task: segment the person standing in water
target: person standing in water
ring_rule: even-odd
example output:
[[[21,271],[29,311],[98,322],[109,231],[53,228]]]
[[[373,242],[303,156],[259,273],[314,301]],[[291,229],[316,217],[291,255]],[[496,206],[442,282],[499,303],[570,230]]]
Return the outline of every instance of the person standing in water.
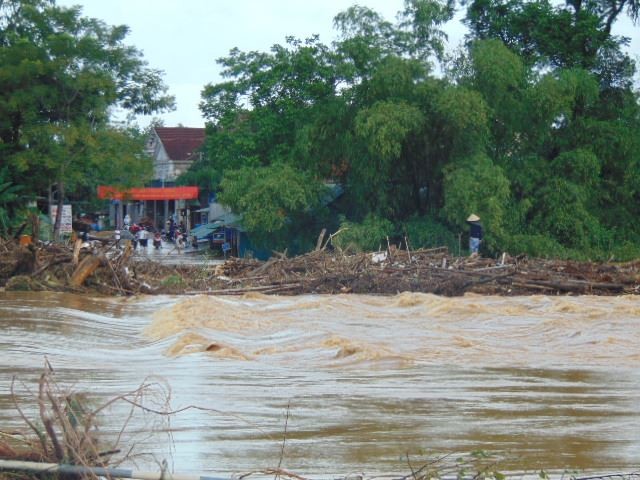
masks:
[[[479,249],[481,242],[483,238],[483,228],[480,222],[480,217],[474,214],[472,214],[467,218],[467,222],[470,226],[469,245],[470,256],[477,256],[479,253]]]

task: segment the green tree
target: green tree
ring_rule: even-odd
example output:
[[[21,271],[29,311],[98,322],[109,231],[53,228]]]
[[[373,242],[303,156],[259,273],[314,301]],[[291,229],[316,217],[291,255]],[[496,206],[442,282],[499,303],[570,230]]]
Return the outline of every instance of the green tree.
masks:
[[[506,233],[508,210],[510,203],[510,185],[508,180],[500,167],[494,165],[490,158],[483,154],[479,154],[464,161],[450,166],[446,173],[444,182],[445,198],[443,214],[449,223],[455,226],[458,232],[464,231],[468,228],[466,224],[466,219],[470,213],[476,213],[481,218],[486,230],[486,243],[490,249],[495,249],[504,238]]]
[[[414,106],[401,102],[392,102],[380,101],[369,108],[361,110],[357,115],[355,129],[356,134],[368,146],[369,154],[353,160],[353,167],[361,183],[367,186],[372,197],[377,199],[376,204],[369,205],[379,211],[385,204],[390,207],[386,213],[394,214],[392,206],[398,183],[394,183],[394,179],[402,176],[403,170],[399,164],[409,136],[414,135],[422,129],[424,117],[421,111]]]
[[[633,61],[619,49],[630,42],[628,38],[614,35],[612,29],[617,19],[626,11],[635,23],[637,19],[640,3],[634,0],[597,0],[586,2],[578,0],[566,0],[564,4],[554,4],[547,0],[471,0],[468,7],[466,21],[475,39],[498,39],[532,65],[559,68],[578,68],[598,73],[600,78],[609,85],[629,84],[634,71]]]
[[[161,72],[150,68],[136,49],[122,43],[128,32],[127,26],[111,27],[96,19],[82,17],[80,7],[66,8],[46,0],[7,0],[0,4],[0,137],[2,147],[0,153],[4,164],[8,164],[14,178],[20,178],[27,191],[42,194],[52,185],[57,186],[59,207],[66,195],[85,182],[85,177],[100,171],[126,172],[131,165],[130,157],[140,153],[139,144],[128,138],[129,132],[107,127],[111,108],[121,107],[137,114],[147,114],[172,108],[173,99],[165,94],[166,89],[161,80]],[[133,180],[137,167],[128,175],[120,174],[121,178]],[[60,213],[55,222],[55,234],[59,229]],[[101,152],[116,154],[107,159]]]
[[[466,227],[465,218],[473,211],[484,219],[489,249],[514,248],[517,252],[550,253],[565,256],[604,256],[607,250],[632,254],[640,228],[635,220],[640,213],[640,106],[631,82],[635,65],[621,49],[625,40],[612,34],[610,27],[624,9],[636,16],[636,5],[626,0],[554,5],[544,0],[476,0],[470,3],[467,17],[473,30],[467,48],[452,62],[447,78],[436,77],[431,63],[441,57],[444,38],[441,28],[452,13],[450,2],[408,0],[396,23],[388,22],[371,9],[355,6],[335,16],[340,37],[329,48],[316,38],[303,42],[289,38],[285,46],[276,45],[268,52],[242,52],[235,50],[219,62],[225,67],[225,82],[204,87],[202,109],[209,120],[206,155],[187,175],[209,189],[222,189],[221,198],[246,220],[253,231],[289,244],[306,233],[295,225],[311,226],[319,204],[318,186],[327,181],[340,182],[345,194],[331,206],[334,227],[346,226],[344,239],[370,247],[383,235],[413,235],[421,245],[441,239],[449,245]]]
[[[352,83],[357,83],[373,74],[381,61],[390,56],[418,59],[428,67],[433,58],[442,59],[444,51],[444,45],[447,37],[441,27],[454,16],[454,2],[433,0],[405,0],[403,10],[398,13],[398,23],[394,25],[369,8],[356,5],[335,16],[334,24],[340,35],[340,40],[335,47],[342,60],[342,70]]]
[[[291,241],[294,234],[300,234],[305,225],[312,222],[313,217],[317,215],[327,194],[326,189],[322,183],[316,180],[310,175],[299,171],[289,165],[281,164],[274,164],[270,166],[253,168],[246,167],[228,172],[220,185],[219,202],[242,214],[242,224],[259,244],[274,246],[284,246]],[[312,235],[317,234],[317,230],[313,229]]]

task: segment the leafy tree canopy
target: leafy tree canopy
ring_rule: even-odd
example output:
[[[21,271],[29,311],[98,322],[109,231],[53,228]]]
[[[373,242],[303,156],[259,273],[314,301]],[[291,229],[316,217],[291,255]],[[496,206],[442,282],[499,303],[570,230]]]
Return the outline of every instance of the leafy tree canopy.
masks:
[[[138,50],[123,43],[129,29],[125,26],[109,26],[99,20],[82,16],[79,7],[68,8],[57,6],[53,0],[6,0],[0,3],[0,140],[0,155],[3,165],[8,165],[11,177],[25,187],[23,192],[42,196],[53,183],[57,185],[58,201],[61,206],[66,194],[72,195],[78,188],[87,186],[99,171],[104,181],[120,179],[122,183],[141,179],[134,174],[149,171],[140,155],[142,148],[136,136],[126,129],[109,127],[110,109],[120,107],[137,114],[146,114],[173,108],[173,98],[168,96],[159,71],[149,67]]]
[[[288,234],[296,231],[307,218],[317,214],[327,193],[324,185],[303,172],[298,171],[289,165],[275,164],[267,167],[250,168],[246,167],[228,172],[220,186],[219,202],[230,206],[235,212],[242,212],[242,225],[260,242],[274,246],[283,245]]]
[[[375,248],[386,235],[429,246],[436,239],[460,249],[459,235],[467,232],[466,217],[472,212],[480,215],[486,230],[485,253],[524,252],[582,258],[640,254],[638,216],[640,212],[640,112],[637,92],[632,85],[635,64],[623,50],[627,40],[612,34],[612,25],[624,11],[636,21],[638,12],[635,0],[600,0],[554,4],[544,0],[475,0],[465,3],[471,34],[464,49],[447,64],[447,77],[435,74],[433,65],[442,58],[445,37],[440,27],[453,16],[452,3],[432,0],[408,0],[394,24],[367,7],[353,6],[335,17],[339,38],[328,47],[315,37],[303,42],[289,37],[285,46],[276,45],[268,52],[233,52],[219,61],[225,69],[224,82],[204,87],[201,107],[209,122],[205,157],[186,175],[220,191],[220,200],[242,216],[246,226],[256,237],[291,245],[325,227],[343,231],[335,240],[341,247]],[[325,209],[321,207],[321,185],[338,182],[345,192]]]

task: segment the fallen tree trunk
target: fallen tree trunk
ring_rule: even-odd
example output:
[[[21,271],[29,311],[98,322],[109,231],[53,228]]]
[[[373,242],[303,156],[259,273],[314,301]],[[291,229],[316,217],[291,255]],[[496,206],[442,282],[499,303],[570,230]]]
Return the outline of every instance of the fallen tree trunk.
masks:
[[[254,292],[277,291],[300,287],[302,283],[287,283],[285,284],[273,284],[260,286],[236,288],[228,288],[215,290],[197,291],[186,291],[185,293],[189,294],[218,295],[242,295],[246,293]]]
[[[72,276],[69,283],[73,287],[78,287],[82,286],[86,279],[95,272],[102,263],[103,259],[99,256],[89,255],[84,258],[79,264]]]

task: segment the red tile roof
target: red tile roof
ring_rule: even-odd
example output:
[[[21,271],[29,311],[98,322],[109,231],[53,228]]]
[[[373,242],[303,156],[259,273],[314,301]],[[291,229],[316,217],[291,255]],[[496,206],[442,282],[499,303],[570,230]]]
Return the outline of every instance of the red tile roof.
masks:
[[[155,130],[171,160],[190,160],[198,153],[198,149],[202,146],[205,138],[205,128],[171,127],[156,127]]]

